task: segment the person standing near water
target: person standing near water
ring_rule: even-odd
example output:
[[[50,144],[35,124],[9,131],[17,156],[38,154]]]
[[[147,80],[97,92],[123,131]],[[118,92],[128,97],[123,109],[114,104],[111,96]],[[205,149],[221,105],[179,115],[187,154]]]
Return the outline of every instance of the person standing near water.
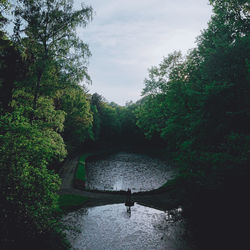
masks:
[[[125,204],[125,206],[129,207],[127,208],[127,212],[129,212],[130,214],[131,210],[131,206],[135,205],[134,204],[134,202],[132,202],[131,198],[132,194],[131,193],[131,189],[128,188],[127,194],[127,198]]]

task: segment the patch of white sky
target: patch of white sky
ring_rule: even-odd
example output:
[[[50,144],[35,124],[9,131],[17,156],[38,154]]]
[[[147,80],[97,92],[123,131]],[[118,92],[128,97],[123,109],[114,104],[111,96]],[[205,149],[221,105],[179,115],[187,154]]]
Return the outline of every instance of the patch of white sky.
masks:
[[[78,28],[78,35],[89,45],[92,55],[90,59],[88,68],[92,81],[92,85],[87,86],[90,93],[96,92],[104,97],[109,101],[113,101],[121,105],[131,100],[135,102],[141,98],[141,92],[144,86],[144,80],[147,76],[148,70],[151,66],[158,65],[164,57],[175,50],[179,50],[184,54],[195,46],[196,37],[206,28],[212,12],[211,8],[207,0],[107,0],[86,0],[82,3],[92,6],[95,13],[93,19],[86,28]],[[75,4],[79,6],[82,1],[76,0]]]

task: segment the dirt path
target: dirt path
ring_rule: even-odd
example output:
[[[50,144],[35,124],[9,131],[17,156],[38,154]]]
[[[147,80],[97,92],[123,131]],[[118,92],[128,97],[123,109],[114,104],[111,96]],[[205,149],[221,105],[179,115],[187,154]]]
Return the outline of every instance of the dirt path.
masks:
[[[76,158],[69,159],[65,162],[59,174],[62,179],[62,183],[60,193],[63,194],[75,194],[90,198],[89,199],[85,206],[96,206],[101,205],[121,203],[125,203],[126,197],[126,193],[117,192],[85,191],[80,190],[76,189],[72,186],[74,175],[75,169],[77,165],[79,157],[74,157]],[[141,193],[134,193],[131,198],[136,202],[142,205],[162,210],[167,210],[176,207],[176,201],[170,197],[169,192],[152,193],[150,192],[145,192]]]
[[[73,157],[75,158],[67,159],[66,161],[63,165],[61,171],[60,170],[59,174],[62,179],[61,191],[62,190],[68,190],[72,189],[72,185],[75,171],[75,169],[77,165],[79,158],[80,157]]]

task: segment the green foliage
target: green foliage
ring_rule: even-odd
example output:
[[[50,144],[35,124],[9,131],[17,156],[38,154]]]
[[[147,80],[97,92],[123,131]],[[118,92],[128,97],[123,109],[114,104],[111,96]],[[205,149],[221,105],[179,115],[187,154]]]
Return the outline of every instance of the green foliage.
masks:
[[[8,19],[3,15],[4,13],[5,11],[6,13],[9,6],[9,4],[10,4],[8,0],[0,0],[0,28],[1,30],[2,29],[4,25],[8,22]],[[0,37],[1,35],[2,37],[3,33],[0,29]]]
[[[49,123],[45,123],[46,126],[42,127],[41,121],[37,120],[31,124],[27,118],[23,116],[23,111],[21,108],[16,110],[9,114],[8,113],[1,117],[1,130],[3,134],[1,137],[2,141],[2,148],[3,152],[6,152],[6,157],[9,157],[8,153],[15,152],[16,157],[21,156],[26,159],[34,165],[38,166],[41,164],[46,164],[56,159],[60,161],[63,160],[66,155],[65,145],[64,144],[62,138],[55,130],[51,129],[51,125]]]
[[[68,212],[81,207],[88,199],[89,198],[77,195],[67,194],[63,194],[59,196],[58,203],[59,208],[65,212]]]
[[[30,249],[66,249],[70,246],[65,242],[58,216],[58,193],[61,183],[59,176],[53,171],[67,155],[66,147],[70,150],[83,144],[92,134],[92,115],[90,109],[90,104],[84,89],[79,86],[79,80],[90,81],[87,71],[86,64],[90,53],[87,45],[77,37],[76,29],[79,25],[86,26],[92,16],[92,8],[83,6],[80,10],[74,10],[72,0],[28,1],[24,0],[16,1],[11,5],[2,0],[0,4],[1,15],[0,36],[0,139],[0,222],[1,245],[5,249],[15,249],[19,248]],[[11,41],[2,29],[8,20],[3,14],[9,6],[15,17],[14,34]]]
[[[93,138],[94,140],[105,141],[115,141],[120,137],[121,125],[120,121],[119,112],[120,107],[117,105],[113,105],[106,102],[103,97],[96,93],[92,95],[91,100],[91,109],[93,113]]]
[[[239,242],[243,242],[242,234],[243,222],[246,218],[249,207],[245,208],[245,201],[248,196],[250,171],[249,172],[250,156],[249,152],[250,144],[250,112],[249,57],[250,53],[249,26],[249,1],[231,0],[211,0],[214,12],[208,26],[197,39],[197,47],[189,52],[187,56],[183,58],[175,52],[167,57],[156,67],[150,68],[148,77],[145,81],[144,100],[136,111],[138,126],[143,129],[145,135],[151,138],[155,135],[160,136],[167,143],[167,147],[179,168],[179,173],[176,179],[170,183],[184,210],[185,214],[201,242],[198,248],[203,250],[205,242],[211,242],[206,249],[212,249],[215,241],[218,248],[234,249],[239,247]],[[232,214],[236,215],[233,219]]]
[[[91,107],[91,111],[93,115],[93,128],[92,126],[93,137],[92,135],[93,140],[97,141],[98,140],[100,136],[101,126],[101,120],[100,115],[95,104],[94,106],[92,103]]]
[[[93,137],[95,144],[99,143],[108,144],[114,144],[124,146],[125,144],[136,145],[134,144],[145,142],[143,134],[136,124],[136,114],[135,112],[139,105],[139,103],[135,103],[131,102],[124,107],[117,104],[113,102],[109,103],[101,96],[96,93],[91,96],[91,110],[93,114]]]
[[[101,116],[102,125],[101,130],[101,138],[105,140],[107,140],[109,136],[109,138],[118,139],[114,137],[118,136],[116,135],[120,136],[120,128],[121,126],[119,117],[117,112],[119,111],[114,107],[105,103],[104,104],[102,107],[100,116]]]
[[[11,41],[4,35],[0,35],[0,107],[4,109],[5,110],[7,110],[12,97],[12,92],[14,88],[14,82],[18,80],[20,77],[21,73],[24,68],[24,66],[21,62],[21,58],[17,50]]]
[[[145,81],[144,100],[136,110],[137,124],[149,139],[156,135],[166,142],[169,150],[173,152],[174,157],[180,167],[180,174],[177,181],[186,196],[185,203],[192,207],[197,205],[196,199],[209,190],[226,190],[233,175],[241,176],[236,184],[239,184],[244,175],[249,176],[248,168],[250,161],[249,152],[250,144],[249,140],[250,130],[250,106],[249,97],[250,93],[249,76],[249,57],[250,53],[249,38],[249,3],[245,1],[231,0],[227,1],[219,0],[210,1],[213,7],[214,12],[207,29],[197,38],[197,47],[189,52],[187,56],[183,58],[177,51],[169,55],[158,66],[150,68],[148,77]]]
[[[60,137],[53,130],[49,135],[46,130],[41,129],[37,124],[31,124],[28,119],[23,116],[22,110],[16,110],[11,113],[6,113],[0,120],[0,125],[2,133],[0,139],[0,154],[1,158],[0,179],[1,196],[0,194],[1,226],[1,239],[5,239],[15,245],[19,242],[32,241],[37,237],[41,237],[49,231],[55,230],[59,226],[56,214],[57,200],[58,198],[57,193],[60,187],[61,182],[59,176],[47,169],[46,165],[54,159],[62,159],[65,154],[64,146],[60,144]],[[63,143],[61,138],[61,144]]]
[[[140,105],[140,101],[136,103],[131,102],[127,103],[125,107],[119,105],[113,102],[109,103],[101,96],[96,93],[91,96],[91,110],[93,114],[93,137],[95,144],[105,145],[109,144],[110,146],[114,145],[118,146],[133,145],[137,145],[145,143],[145,138],[142,131],[136,124],[137,120],[136,115],[136,110]]]
[[[79,159],[79,162],[78,163],[76,172],[75,177],[75,179],[80,180],[84,182],[86,181],[85,163],[86,159],[88,156],[88,154],[86,154],[82,155]]]
[[[159,94],[164,93],[167,91],[168,87],[168,82],[172,79],[174,74],[175,74],[176,70],[181,63],[182,61],[182,57],[181,52],[176,52],[176,51],[168,55],[168,57],[164,57],[163,61],[159,65],[159,67],[153,67],[149,70],[149,74],[148,79],[145,79],[145,87],[143,90],[142,94],[144,95],[148,94],[155,95]]]
[[[138,143],[145,143],[144,136],[142,131],[136,124],[136,119],[137,121],[136,114],[136,110],[140,104],[131,102],[127,103],[125,107],[120,107],[118,110],[119,117],[120,121],[120,130],[121,135],[120,137],[123,142],[132,145],[130,144],[135,145]]]
[[[91,96],[79,85],[79,81],[91,82],[86,67],[90,52],[87,45],[78,38],[76,30],[79,25],[86,26],[92,17],[92,8],[84,6],[79,10],[74,10],[72,0],[21,0],[14,2],[15,28],[12,42],[2,29],[8,20],[4,15],[9,6],[9,1],[0,0],[0,74],[0,189],[0,236],[5,248],[27,248],[41,242],[41,249],[65,249],[68,244],[59,245],[63,236],[61,227],[58,221],[58,192],[60,185],[60,178],[52,171],[67,155],[66,147],[70,154],[88,145],[100,143],[121,145],[145,142],[142,131],[151,144],[163,143],[172,154],[180,169],[179,177],[170,184],[179,192],[186,210],[198,212],[204,209],[215,201],[219,202],[228,196],[227,190],[236,194],[243,193],[249,190],[249,175],[250,121],[249,18],[249,3],[245,0],[210,0],[214,13],[206,29],[197,39],[197,47],[183,57],[180,52],[174,52],[165,57],[159,65],[151,68],[143,91],[144,98],[136,103],[129,103],[124,107],[105,101],[103,97],[95,93]],[[65,210],[79,206],[85,202],[85,197],[67,195],[59,197],[59,206]],[[84,184],[86,153],[79,160],[75,178]],[[48,239],[50,243],[44,243],[44,239]],[[56,246],[51,242],[59,242]]]
[[[37,101],[40,94],[45,94],[44,91],[48,92],[48,85],[51,86],[70,85],[77,85],[83,78],[90,82],[90,78],[87,73],[86,61],[90,54],[88,47],[77,35],[76,30],[77,26],[86,26],[88,22],[92,17],[92,7],[83,7],[79,10],[74,10],[73,5],[73,1],[56,0],[44,1],[37,0],[33,1],[20,0],[16,3],[15,10],[15,19],[14,37],[16,45],[23,56],[29,65],[27,77],[23,83],[26,87],[28,79],[28,85],[34,96],[33,101],[33,108],[36,109]]]
[[[63,137],[67,145],[67,148],[70,153],[77,150],[81,150],[82,147],[87,140],[92,137],[92,130],[93,116],[90,109],[90,104],[87,96],[81,88],[67,88],[67,89],[59,92],[56,101],[58,108],[66,112],[66,114],[64,126]]]
[[[93,130],[92,128],[93,134],[93,139],[96,141],[100,139],[101,129],[101,112],[103,101],[103,97],[100,95],[96,93],[94,93],[91,97],[90,104],[91,102],[91,109],[93,116]]]
[[[165,127],[166,121],[168,117],[168,110],[164,104],[166,98],[164,94],[159,94],[155,96],[150,95],[146,98],[143,104],[144,105],[139,105],[139,106],[136,110],[137,121],[136,123],[139,128],[143,129],[146,137],[150,139],[152,136],[161,134],[161,130]]]

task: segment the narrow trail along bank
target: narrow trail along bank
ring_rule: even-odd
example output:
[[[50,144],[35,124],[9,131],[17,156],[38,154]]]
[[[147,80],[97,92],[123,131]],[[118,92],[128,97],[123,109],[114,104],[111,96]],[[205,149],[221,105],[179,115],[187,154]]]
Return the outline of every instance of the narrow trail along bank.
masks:
[[[82,196],[89,198],[85,205],[88,207],[101,205],[121,203],[125,203],[126,197],[126,192],[95,191],[79,190],[74,188],[72,185],[75,171],[79,158],[80,157],[74,157],[74,158],[66,160],[59,174],[62,179],[62,183],[60,191],[60,194],[74,194]],[[132,196],[133,201],[146,206],[162,210],[166,210],[171,209],[177,206],[176,200],[170,196],[169,192],[165,191],[161,191],[157,192],[157,190],[153,192],[149,191],[150,192],[133,193]]]

